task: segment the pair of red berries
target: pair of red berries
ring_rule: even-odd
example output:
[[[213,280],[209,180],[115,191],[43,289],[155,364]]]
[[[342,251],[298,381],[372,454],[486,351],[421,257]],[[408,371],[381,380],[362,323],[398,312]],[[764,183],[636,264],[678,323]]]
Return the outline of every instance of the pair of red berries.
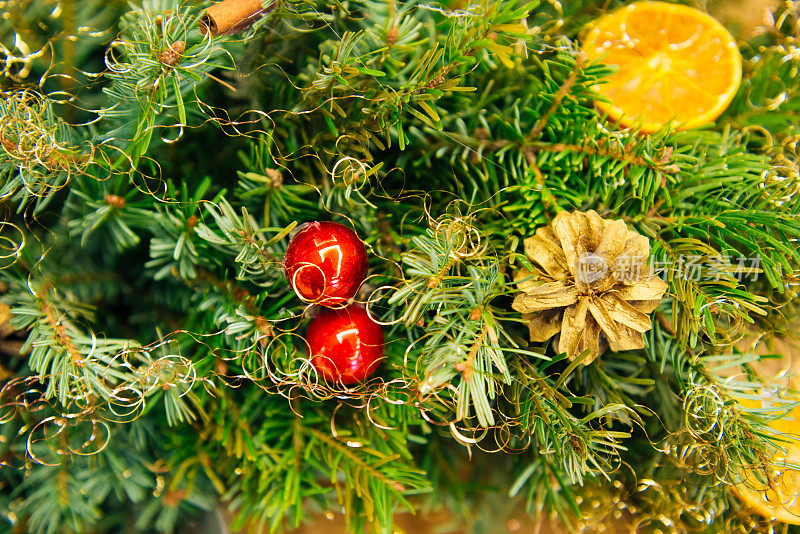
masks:
[[[353,230],[335,222],[312,222],[304,224],[291,239],[284,260],[284,271],[287,279],[298,296],[305,301],[327,307],[343,305],[354,297],[367,275],[368,264],[366,248]],[[361,305],[351,305],[342,308],[324,309],[311,322],[306,337],[309,347],[312,365],[329,381],[351,384],[362,381],[375,371],[383,357],[384,341],[382,329]]]

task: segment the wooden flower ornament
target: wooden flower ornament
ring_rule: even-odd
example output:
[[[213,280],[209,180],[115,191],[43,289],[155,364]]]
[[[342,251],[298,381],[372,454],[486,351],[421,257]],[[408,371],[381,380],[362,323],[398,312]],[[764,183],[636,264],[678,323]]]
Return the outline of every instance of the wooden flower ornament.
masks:
[[[529,322],[530,341],[541,342],[554,336],[557,350],[565,353],[573,360],[585,351],[590,351],[583,363],[588,364],[610,347],[614,351],[632,350],[644,348],[644,333],[652,327],[650,314],[658,305],[667,288],[666,283],[652,274],[648,263],[650,247],[646,237],[628,228],[622,220],[605,220],[594,211],[559,213],[548,227],[539,228],[534,236],[525,240],[525,251],[535,267],[534,272],[522,268],[515,277],[521,292],[511,305]]]

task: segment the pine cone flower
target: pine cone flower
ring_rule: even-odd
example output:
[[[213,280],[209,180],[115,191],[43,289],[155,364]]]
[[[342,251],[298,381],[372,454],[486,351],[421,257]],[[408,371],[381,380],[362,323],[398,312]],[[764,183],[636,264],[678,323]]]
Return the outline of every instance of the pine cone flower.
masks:
[[[525,252],[535,266],[535,271],[520,269],[515,278],[522,294],[517,295],[512,305],[528,321],[531,342],[543,342],[555,335],[557,350],[565,353],[573,360],[588,349],[590,353],[583,363],[588,364],[610,347],[614,351],[632,350],[644,348],[644,333],[652,327],[650,314],[658,305],[667,288],[666,283],[652,273],[648,263],[650,248],[647,237],[627,228],[623,220],[605,220],[592,210],[587,212],[559,213],[549,227],[538,228],[534,236],[525,240]]]

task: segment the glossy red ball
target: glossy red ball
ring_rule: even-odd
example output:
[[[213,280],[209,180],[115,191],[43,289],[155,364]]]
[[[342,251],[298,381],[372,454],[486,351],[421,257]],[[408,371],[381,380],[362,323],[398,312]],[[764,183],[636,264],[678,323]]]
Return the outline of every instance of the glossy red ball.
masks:
[[[376,371],[384,355],[384,339],[382,327],[371,319],[367,311],[361,305],[352,305],[342,309],[323,309],[319,315],[313,319],[308,329],[306,337],[309,347],[312,366],[329,381],[350,384],[362,381]]]
[[[303,225],[291,239],[286,252],[283,265],[286,278],[299,297],[305,301],[326,306],[337,306],[345,303],[354,296],[367,276],[368,262],[366,249],[363,243],[352,229],[334,222],[311,222]]]

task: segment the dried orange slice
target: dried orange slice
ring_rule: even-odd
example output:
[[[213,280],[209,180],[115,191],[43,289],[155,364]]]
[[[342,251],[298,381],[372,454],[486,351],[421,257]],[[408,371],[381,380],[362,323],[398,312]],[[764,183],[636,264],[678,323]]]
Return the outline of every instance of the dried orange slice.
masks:
[[[719,22],[701,11],[686,6],[655,1],[645,1],[631,4],[602,16],[589,25],[582,40],[582,48],[588,59],[619,67],[617,72],[594,88],[611,102],[598,101],[597,106],[622,127],[640,126],[642,132],[651,133],[672,122],[680,129],[688,129],[712,122],[724,111],[734,96],[741,80],[742,62],[735,40]]]

